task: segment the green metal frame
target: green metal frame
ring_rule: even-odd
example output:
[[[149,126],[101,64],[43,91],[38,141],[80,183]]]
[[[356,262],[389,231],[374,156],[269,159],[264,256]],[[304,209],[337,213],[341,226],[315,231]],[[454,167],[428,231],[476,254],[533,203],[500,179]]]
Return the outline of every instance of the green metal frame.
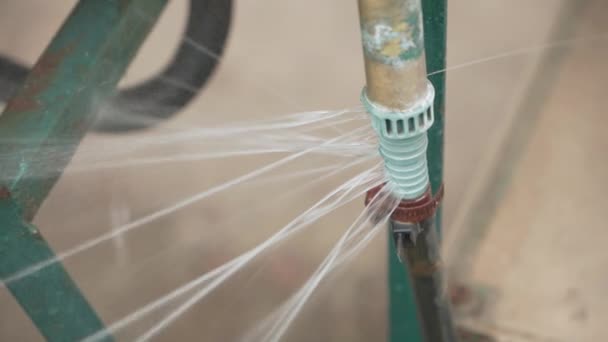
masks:
[[[0,153],[2,160],[0,167],[0,277],[43,336],[50,341],[72,341],[79,340],[104,328],[102,322],[61,263],[55,263],[20,277],[14,276],[27,268],[54,258],[55,254],[36,227],[31,224],[33,218],[68,163],[95,116],[99,103],[112,93],[127,67],[165,6],[167,0],[81,0],[31,71],[22,88],[8,103],[0,119]],[[58,146],[61,153],[50,154]],[[104,340],[113,340],[109,335]]]
[[[404,266],[398,259],[392,239],[391,233],[388,229],[388,244],[389,324],[389,342],[410,342],[423,341],[413,289]],[[424,17],[424,31],[427,69],[429,74],[444,69],[446,64],[447,0],[422,0],[422,5]],[[429,77],[436,91],[434,106],[435,114],[435,121],[428,133],[429,145],[427,151],[431,187],[434,193],[438,190],[443,180],[443,152],[444,130],[445,88],[445,73],[440,72]],[[436,227],[441,232],[441,211],[439,207],[436,217]]]

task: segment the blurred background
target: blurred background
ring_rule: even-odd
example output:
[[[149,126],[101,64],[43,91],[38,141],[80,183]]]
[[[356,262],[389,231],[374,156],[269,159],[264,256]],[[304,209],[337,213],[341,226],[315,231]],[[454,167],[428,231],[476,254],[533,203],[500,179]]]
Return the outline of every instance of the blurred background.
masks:
[[[608,301],[602,291],[608,287],[608,257],[603,248],[608,239],[604,222],[608,167],[608,141],[605,137],[608,69],[604,65],[608,55],[608,22],[604,21],[608,2],[601,0],[463,0],[449,4],[445,162],[444,255],[451,281],[468,289],[472,295],[455,307],[459,322],[507,341],[600,341],[608,339]],[[189,129],[276,118],[298,112],[356,108],[364,77],[356,1],[238,0],[234,2],[230,32],[221,62],[201,93],[174,119],[142,132],[116,136],[90,133],[75,156],[75,165],[86,165],[89,155],[115,149],[118,141],[128,147],[130,139],[150,139]],[[287,181],[237,186],[65,261],[67,268],[101,317],[108,324],[249,249],[265,239],[356,172],[351,170],[331,179],[309,180],[309,185],[296,193]],[[100,169],[65,173],[34,220],[55,251],[59,252],[277,159],[264,155]],[[310,275],[363,208],[363,198],[336,210],[302,233],[262,256],[195,306],[157,338],[161,341],[235,341],[291,295]],[[387,328],[386,239],[382,233],[353,262],[331,274],[321,285],[287,333],[286,341],[385,341]],[[29,65],[34,63],[72,8],[76,1],[4,0],[0,3],[0,52]],[[188,1],[171,1],[120,84],[126,86],[148,78],[168,62],[179,42],[187,19]],[[7,291],[0,288],[0,341],[38,341],[43,339]],[[196,150],[199,143],[194,138],[177,144],[155,146],[127,158],[171,156]],[[121,340],[130,340],[150,328],[160,316],[152,315],[117,334]],[[279,177],[313,165],[328,165],[328,158],[311,157],[275,171]]]

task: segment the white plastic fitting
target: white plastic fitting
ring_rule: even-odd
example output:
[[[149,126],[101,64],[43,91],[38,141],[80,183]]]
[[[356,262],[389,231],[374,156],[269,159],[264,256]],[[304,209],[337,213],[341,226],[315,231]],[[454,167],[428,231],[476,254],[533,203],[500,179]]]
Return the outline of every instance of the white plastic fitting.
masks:
[[[370,100],[367,96],[365,87],[362,92],[361,100],[371,118],[372,125],[378,136],[380,154],[384,160],[387,177],[395,195],[403,199],[415,199],[423,195],[429,185],[429,180],[426,151],[428,143],[427,132],[434,122],[433,104],[435,92],[431,83],[428,80],[426,94],[410,106],[407,110],[399,111],[382,106]]]

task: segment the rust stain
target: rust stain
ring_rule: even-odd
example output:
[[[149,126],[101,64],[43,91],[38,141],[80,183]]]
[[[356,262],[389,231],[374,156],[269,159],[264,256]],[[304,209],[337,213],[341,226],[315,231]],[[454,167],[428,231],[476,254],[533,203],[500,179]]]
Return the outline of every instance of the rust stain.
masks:
[[[450,299],[452,304],[457,307],[462,306],[472,301],[472,295],[470,290],[468,287],[461,285],[457,285],[456,286],[452,286],[449,290]]]
[[[420,261],[421,262],[416,262],[412,265],[411,270],[411,271],[414,276],[432,276],[436,273],[437,273],[440,267],[440,263],[435,263]]]
[[[448,295],[453,308],[454,308],[459,316],[476,317],[481,317],[484,313],[484,305],[485,307],[484,299],[473,289],[467,285],[463,284],[451,284],[448,288]]]
[[[0,199],[7,199],[11,197],[11,193],[10,192],[6,186],[2,186],[1,188],[0,186]]]
[[[47,50],[31,71],[26,79],[25,83],[21,90],[7,103],[5,113],[30,112],[35,111],[40,109],[40,102],[38,99],[39,94],[46,90],[51,82],[53,74],[59,65],[65,58],[69,54],[75,49],[74,43],[56,51],[51,51]]]
[[[6,107],[7,112],[11,111],[18,112],[27,112],[36,110],[38,107],[38,102],[36,99],[32,100],[28,99],[26,96],[22,96],[19,94],[11,99],[8,103]]]

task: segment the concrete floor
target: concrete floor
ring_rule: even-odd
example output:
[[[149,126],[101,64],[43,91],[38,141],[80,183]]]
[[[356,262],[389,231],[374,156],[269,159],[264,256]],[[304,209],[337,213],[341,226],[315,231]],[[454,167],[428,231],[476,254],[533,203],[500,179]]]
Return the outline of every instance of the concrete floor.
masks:
[[[563,51],[559,61],[554,58],[546,63],[558,63],[551,76],[544,78],[551,81],[538,112],[522,112],[521,121],[517,123],[513,136],[525,139],[524,146],[510,175],[501,177],[507,184],[488,227],[480,249],[472,259],[470,282],[492,290],[487,309],[480,320],[515,340],[602,341],[607,339],[608,302],[603,294],[608,281],[605,269],[608,259],[604,249],[607,239],[604,211],[607,205],[605,176],[608,171],[607,141],[602,128],[608,124],[608,118],[605,114],[605,89],[608,70],[605,66],[608,50],[605,43],[600,41],[590,46],[580,46]],[[575,25],[573,35],[581,37],[606,32],[608,26],[601,18],[608,8],[604,1],[591,1],[580,10],[583,20]],[[527,136],[521,136],[523,125],[533,125]],[[542,81],[537,83],[540,89]]]
[[[489,194],[488,185],[497,184],[495,168],[506,160],[497,153],[528,121],[520,120],[522,104],[536,95],[528,87],[536,81],[540,67],[563,50],[527,50],[523,54],[448,71],[445,222],[446,230],[446,258],[466,284],[491,290],[481,315],[463,317],[469,322],[509,341],[551,338],[561,341],[599,341],[608,336],[601,323],[606,314],[600,292],[604,284],[600,211],[603,207],[601,175],[608,164],[602,153],[607,144],[601,139],[602,99],[604,44],[602,40],[578,44],[562,57],[546,101],[540,108],[519,152],[513,160],[510,182],[485,224],[475,226],[471,220]],[[237,1],[230,40],[223,61],[205,91],[174,121],[138,136],[155,137],[180,128],[274,117],[300,111],[354,107],[364,82],[355,1],[298,1],[268,0],[263,2]],[[318,182],[288,200],[257,208],[258,197],[285,193],[285,183],[258,188],[233,189],[91,251],[65,264],[107,324],[256,244],[342,182],[343,178]],[[120,224],[155,211],[189,195],[268,163],[273,158],[230,158],[215,162],[182,163],[64,175],[35,220],[37,225],[56,250],[63,250]],[[291,294],[308,276],[361,209],[361,203],[351,203],[260,260],[192,310],[160,336],[159,340],[231,341]],[[559,9],[571,1],[469,0],[449,5],[449,66],[562,39],[591,35],[604,31],[602,0],[589,1],[572,31],[555,33],[555,24],[565,20]],[[291,341],[379,341],[386,338],[385,241],[380,236],[355,262],[323,283],[285,339]],[[7,0],[0,5],[0,51],[33,63],[75,1]],[[183,26],[186,2],[172,2],[127,74],[125,85],[143,79],[167,61]],[[0,292],[0,340],[41,340],[33,327],[7,292]],[[191,142],[150,152],[157,157],[192,150]],[[83,145],[93,151],[117,138],[91,135]],[[154,323],[155,316],[118,336],[128,341]],[[282,174],[328,161],[312,158],[277,172]],[[234,217],[234,209],[252,206],[258,209],[246,217]],[[485,237],[474,244],[461,243],[472,233]],[[36,24],[22,28],[24,18]],[[75,161],[86,160],[85,151]]]

